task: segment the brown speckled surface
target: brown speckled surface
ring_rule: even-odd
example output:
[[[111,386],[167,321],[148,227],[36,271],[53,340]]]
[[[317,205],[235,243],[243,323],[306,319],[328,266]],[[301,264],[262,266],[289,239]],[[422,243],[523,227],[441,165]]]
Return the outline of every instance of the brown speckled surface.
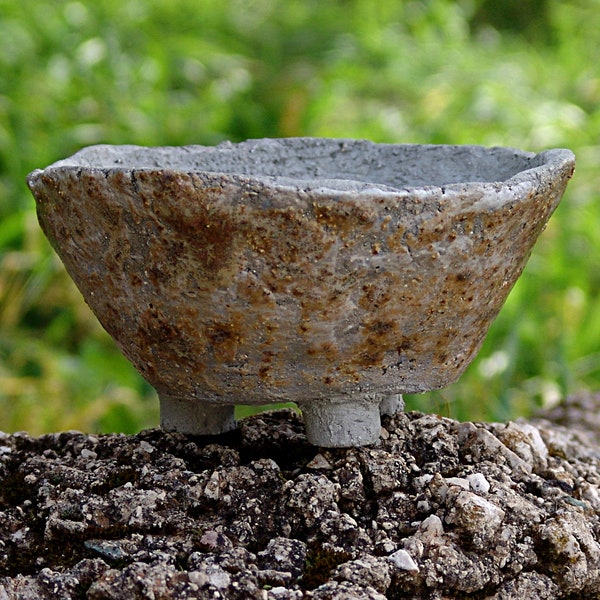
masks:
[[[575,160],[569,150],[548,151],[537,156],[513,149],[441,146],[396,146],[357,141],[305,138],[181,148],[94,147],[31,175],[28,182],[37,201],[40,223],[91,308],[125,354],[162,396],[243,404],[355,397],[437,389],[456,380],[477,352],[485,334],[523,268],[533,244],[557,204],[572,173]]]

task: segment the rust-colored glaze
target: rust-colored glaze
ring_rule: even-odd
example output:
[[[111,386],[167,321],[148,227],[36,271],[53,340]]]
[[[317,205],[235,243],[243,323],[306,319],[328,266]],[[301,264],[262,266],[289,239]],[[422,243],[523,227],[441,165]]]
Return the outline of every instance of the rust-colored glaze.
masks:
[[[286,400],[315,400],[354,394],[418,392],[441,387],[457,379],[478,350],[486,332],[524,266],[533,244],[560,199],[574,166],[571,156],[563,153],[534,177],[506,178],[509,183],[458,184],[451,181],[424,181],[419,185],[402,183],[404,163],[396,164],[379,184],[372,175],[361,177],[332,172],[317,186],[309,174],[318,167],[311,155],[314,143],[309,140],[282,141],[281,147],[297,154],[290,173],[261,172],[255,174],[234,164],[220,172],[213,163],[203,167],[203,153],[194,158],[194,149],[171,149],[181,155],[178,169],[128,159],[124,149],[122,163],[95,165],[93,153],[33,174],[28,182],[36,198],[41,225],[92,309],[129,359],[159,392],[172,397],[231,403],[262,403]],[[334,164],[338,153],[349,152],[358,174],[366,151],[376,155],[383,146],[343,146],[328,140]],[[427,147],[407,147],[426,173],[431,168]],[[523,152],[519,159],[522,171],[536,167],[535,156]],[[239,153],[252,152],[255,142],[240,146]],[[474,161],[486,151],[474,151]],[[304,159],[307,174],[301,178]]]

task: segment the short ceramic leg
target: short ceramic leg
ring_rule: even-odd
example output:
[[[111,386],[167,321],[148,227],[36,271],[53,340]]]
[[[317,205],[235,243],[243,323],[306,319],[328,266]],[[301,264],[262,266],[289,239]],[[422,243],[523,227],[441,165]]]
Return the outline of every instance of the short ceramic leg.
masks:
[[[338,402],[322,400],[317,400],[306,404],[301,403],[300,407],[302,412],[309,442],[317,446],[330,447],[342,447],[361,446],[374,443],[380,438],[381,426],[378,402],[359,401],[349,402]]]
[[[393,394],[384,397],[381,402],[379,406],[380,414],[383,415],[392,416],[399,412],[403,411],[405,406],[402,394]]]
[[[235,427],[234,410],[234,405],[217,404],[192,400],[182,400],[164,396],[160,396],[161,427],[166,430],[193,435],[213,435],[229,431]]]

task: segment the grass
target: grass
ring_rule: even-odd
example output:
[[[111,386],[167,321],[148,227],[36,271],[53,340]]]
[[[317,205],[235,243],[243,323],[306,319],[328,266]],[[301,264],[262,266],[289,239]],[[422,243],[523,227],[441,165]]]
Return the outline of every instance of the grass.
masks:
[[[536,247],[529,264],[494,325],[479,356],[459,382],[442,391],[408,398],[409,406],[463,418],[502,419],[525,413],[578,389],[600,386],[600,235],[596,229],[600,218],[598,161],[600,157],[600,79],[597,68],[600,57],[600,4],[598,0],[539,1],[496,3],[484,0],[377,3],[365,0],[304,1],[246,0],[103,0],[96,2],[49,0],[0,1],[0,217],[0,430],[26,429],[33,433],[70,429],[131,432],[158,423],[158,406],[153,390],[130,368],[90,313],[37,227],[33,202],[24,184],[25,175],[94,142],[150,145],[211,144],[227,139],[302,135],[368,138],[380,142],[463,143],[515,146],[535,151],[554,146],[574,149],[579,165],[565,198]]]

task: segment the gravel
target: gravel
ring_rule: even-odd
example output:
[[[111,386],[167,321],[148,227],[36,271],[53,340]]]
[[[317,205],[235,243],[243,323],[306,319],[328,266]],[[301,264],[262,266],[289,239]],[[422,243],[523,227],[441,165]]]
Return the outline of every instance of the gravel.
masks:
[[[585,419],[585,410],[597,414],[600,395],[584,394],[539,419],[506,423],[461,423],[443,417],[412,412],[383,418],[381,442],[367,448],[325,449],[308,445],[301,419],[291,410],[266,413],[242,421],[238,430],[212,438],[149,430],[133,435],[89,435],[72,431],[34,438],[22,433],[0,435],[0,599],[170,599],[204,598],[259,599],[425,599],[600,598],[600,455],[594,418]]]

